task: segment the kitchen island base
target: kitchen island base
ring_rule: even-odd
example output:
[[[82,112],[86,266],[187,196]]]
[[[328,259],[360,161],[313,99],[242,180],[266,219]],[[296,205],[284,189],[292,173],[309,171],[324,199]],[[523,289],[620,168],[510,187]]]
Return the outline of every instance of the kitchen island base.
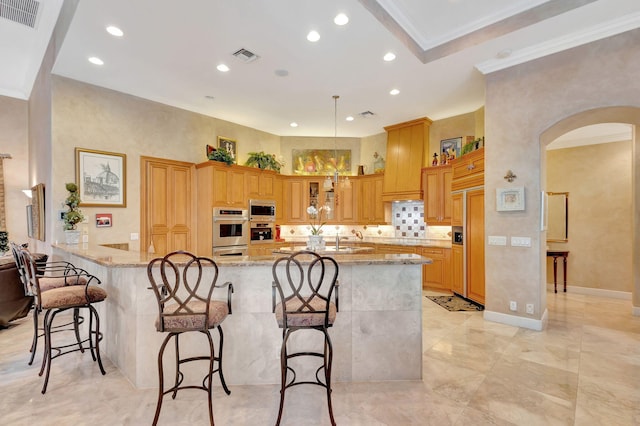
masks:
[[[421,266],[430,260],[414,254],[394,255],[362,255],[334,256],[340,265],[339,282],[339,310],[335,324],[329,331],[334,346],[333,381],[352,382],[399,380],[420,380],[422,376],[422,309]],[[106,255],[104,251],[116,249],[77,246],[73,248],[62,245],[52,248],[55,260],[67,260],[99,277],[110,297],[98,308],[104,335],[101,350],[137,388],[157,388],[157,352],[165,336],[154,329],[158,308],[147,278],[146,265],[151,256],[144,253],[124,252],[137,259],[118,259],[125,254]],[[220,269],[218,283],[231,281],[234,286],[232,313],[222,324],[224,331],[224,355],[223,366],[226,383],[232,385],[261,384],[276,384],[280,382],[280,350],[283,332],[277,325],[272,309],[271,267],[275,256],[237,258],[232,260],[216,259]],[[181,354],[199,354],[207,349],[207,345],[196,336],[185,336],[181,340]],[[295,348],[304,348],[307,343],[316,347],[320,333],[303,333],[292,342]],[[317,366],[303,364],[298,369],[311,377]],[[172,353],[166,352],[165,366],[172,365]],[[174,373],[166,369],[166,378]]]

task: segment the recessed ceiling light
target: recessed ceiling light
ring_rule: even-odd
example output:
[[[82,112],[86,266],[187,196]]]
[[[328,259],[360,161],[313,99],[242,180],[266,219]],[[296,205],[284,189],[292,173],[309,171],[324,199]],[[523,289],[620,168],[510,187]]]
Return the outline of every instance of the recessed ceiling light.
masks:
[[[123,31],[119,28],[115,26],[108,26],[107,28],[106,26],[106,31],[110,34],[117,37],[122,37],[123,35]]]
[[[353,121],[354,119],[354,117],[352,116],[347,116],[346,119],[346,121]]]
[[[88,60],[90,62],[93,64],[98,65],[103,65],[104,63],[100,58],[96,57],[89,57]]]
[[[275,70],[275,75],[280,77],[284,77],[288,76],[289,72],[287,70],[281,69]]]
[[[294,122],[292,122],[291,121],[290,126],[296,128],[294,127],[298,127],[298,123]]]
[[[401,92],[397,89],[392,89],[389,93],[392,95],[397,95]]]
[[[213,100],[216,98],[212,95],[205,95],[204,97],[209,100]]]
[[[383,59],[388,62],[391,61],[395,60],[396,56],[394,53],[390,52],[389,52],[384,55]]]
[[[339,13],[334,19],[334,23],[337,25],[341,26],[347,24],[349,21],[349,19],[346,14],[342,13]]]
[[[314,30],[313,30],[309,32],[307,36],[307,40],[311,42],[317,42],[320,38],[320,36],[318,32]]]
[[[221,72],[227,72],[231,69],[225,64],[219,64],[216,68]]]

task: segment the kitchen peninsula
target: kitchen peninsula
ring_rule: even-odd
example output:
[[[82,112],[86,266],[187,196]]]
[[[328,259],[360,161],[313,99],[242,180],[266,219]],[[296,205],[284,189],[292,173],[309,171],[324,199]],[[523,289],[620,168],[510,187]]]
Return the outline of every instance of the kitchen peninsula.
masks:
[[[339,264],[339,311],[335,325],[330,331],[334,347],[333,380],[358,382],[392,380],[420,380],[422,376],[422,293],[421,268],[432,261],[415,254],[341,254],[333,256]],[[157,317],[157,304],[148,282],[146,267],[153,254],[121,250],[89,244],[71,245],[53,245],[53,259],[71,262],[97,276],[108,293],[107,301],[96,306],[99,311],[104,338],[101,343],[101,350],[137,388],[157,387],[157,351],[164,336],[156,331],[154,324]],[[277,255],[225,258],[216,258],[220,271],[218,283],[232,281],[234,288],[232,314],[224,322],[224,371],[227,384],[279,384],[279,355],[282,336],[272,312],[271,267]],[[185,339],[183,352],[191,353],[194,347],[201,347],[201,341]],[[166,366],[171,364],[168,352]]]

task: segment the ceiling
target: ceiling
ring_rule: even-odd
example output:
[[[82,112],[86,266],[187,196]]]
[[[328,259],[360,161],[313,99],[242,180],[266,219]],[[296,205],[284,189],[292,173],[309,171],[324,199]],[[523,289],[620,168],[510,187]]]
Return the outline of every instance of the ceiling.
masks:
[[[636,0],[191,0],[184,2],[163,0],[80,0],[52,71],[56,74],[283,136],[320,136],[361,137],[381,133],[384,126],[425,116],[435,120],[473,111],[484,105],[484,74],[635,28],[640,27],[640,1]],[[41,0],[35,29],[0,16],[0,95],[28,99],[40,63],[64,0]],[[249,64],[231,55],[242,48],[260,57]],[[351,19],[344,27],[335,25],[332,18],[341,11]],[[119,26],[125,34],[115,38],[104,30],[107,25]],[[321,39],[313,44],[305,38],[310,29],[320,32]],[[91,56],[101,57],[105,64],[97,67],[86,60]],[[0,13],[7,2],[28,3],[36,0],[0,0]],[[396,60],[386,63],[382,58],[386,52],[395,52]],[[224,62],[231,70],[222,74],[215,67]],[[332,95],[339,95],[336,115]],[[389,95],[391,88],[401,91],[397,96]],[[354,120],[344,121],[349,114]]]

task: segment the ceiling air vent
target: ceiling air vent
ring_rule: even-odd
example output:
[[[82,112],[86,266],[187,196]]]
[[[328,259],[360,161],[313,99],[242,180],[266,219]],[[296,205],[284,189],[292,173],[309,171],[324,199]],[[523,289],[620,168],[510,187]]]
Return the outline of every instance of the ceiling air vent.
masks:
[[[247,63],[253,62],[259,58],[259,56],[250,51],[246,49],[243,48],[233,53],[233,57],[234,56],[244,62]]]
[[[374,113],[370,111],[366,110],[368,111],[365,111],[358,114],[363,118],[367,118],[375,116],[374,115]]]
[[[33,0],[0,0],[0,17],[13,21],[20,24],[35,28],[40,2]]]

